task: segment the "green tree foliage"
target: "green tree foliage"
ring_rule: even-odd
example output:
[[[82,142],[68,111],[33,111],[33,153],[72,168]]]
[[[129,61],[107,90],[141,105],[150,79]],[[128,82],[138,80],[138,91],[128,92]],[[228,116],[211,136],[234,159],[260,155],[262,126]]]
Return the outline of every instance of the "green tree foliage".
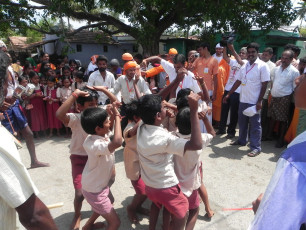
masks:
[[[123,0],[31,0],[41,5],[31,6],[27,0],[0,0],[0,29],[7,29],[11,26],[20,27],[24,28],[29,22],[34,23],[34,18],[35,10],[41,9],[44,18],[50,15],[55,18],[60,18],[67,17],[75,19],[88,21],[90,25],[81,27],[76,32],[82,29],[89,28],[97,28],[110,34],[121,32],[127,33],[136,39],[138,43],[143,46],[145,54],[156,54],[158,51],[158,41],[163,32],[173,25],[183,27],[194,25],[203,26],[203,23],[210,23],[212,28],[217,31],[222,29],[226,31],[230,30],[235,30],[242,34],[247,34],[252,26],[254,26],[269,30],[273,28],[277,28],[281,25],[289,25],[296,17],[296,10],[292,8],[292,4],[290,0],[195,0],[131,0],[129,1]],[[49,33],[59,32],[51,28],[44,27],[40,30]],[[125,17],[127,21],[123,21],[113,15],[121,15]],[[74,34],[69,32],[65,32],[66,36]]]

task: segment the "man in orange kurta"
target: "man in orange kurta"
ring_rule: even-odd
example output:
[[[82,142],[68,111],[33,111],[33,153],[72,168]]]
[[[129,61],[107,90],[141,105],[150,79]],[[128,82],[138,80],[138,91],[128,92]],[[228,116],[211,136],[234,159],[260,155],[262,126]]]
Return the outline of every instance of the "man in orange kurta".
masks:
[[[221,117],[222,99],[222,97],[224,93],[224,88],[227,82],[229,75],[230,71],[230,67],[227,62],[223,59],[222,59],[219,64],[218,67],[218,75],[217,73],[218,86],[216,90],[216,98],[213,102],[213,106],[212,110],[213,112],[213,120],[217,122],[219,122]]]

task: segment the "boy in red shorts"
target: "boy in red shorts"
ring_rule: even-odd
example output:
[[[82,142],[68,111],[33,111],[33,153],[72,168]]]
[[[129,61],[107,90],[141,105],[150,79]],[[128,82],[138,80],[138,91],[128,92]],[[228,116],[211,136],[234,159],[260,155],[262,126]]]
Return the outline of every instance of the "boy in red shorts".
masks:
[[[202,151],[211,141],[215,133],[214,129],[206,116],[205,112],[201,112],[199,116],[203,121],[206,129],[208,133],[202,133],[203,149],[195,151],[187,151],[183,157],[177,156],[179,155],[174,155],[173,159],[174,163],[174,169],[180,184],[182,191],[187,198],[189,203],[189,214],[186,226],[186,230],[192,230],[196,223],[197,218],[199,211],[199,205],[200,203],[198,191],[201,185],[201,177],[199,174],[199,169],[200,163],[199,158]],[[191,132],[190,113],[190,107],[185,107],[180,109],[176,117],[176,124],[178,128],[179,132],[175,133],[176,136],[189,140]]]
[[[125,168],[127,178],[130,179],[133,186],[136,194],[135,194],[131,204],[127,208],[128,217],[132,223],[138,223],[139,221],[136,213],[148,215],[150,211],[142,207],[142,205],[147,198],[145,191],[145,185],[142,179],[141,179],[139,158],[137,151],[137,143],[136,136],[138,127],[141,120],[138,114],[138,101],[134,100],[130,104],[126,105],[126,116],[128,120],[128,124],[123,132],[123,136],[126,144],[123,152]]]
[[[171,224],[171,229],[180,230],[184,229],[188,213],[188,201],[182,192],[178,184],[179,182],[174,171],[174,165],[172,159],[174,154],[184,156],[185,152],[189,150],[198,150],[202,149],[202,141],[198,115],[198,101],[201,97],[196,94],[192,93],[188,97],[188,101],[190,106],[191,134],[190,140],[176,137],[162,127],[161,124],[166,115],[166,108],[162,102],[162,98],[157,95],[146,95],[140,98],[139,109],[139,114],[142,120],[137,131],[137,149],[139,156],[142,178],[146,186],[146,193],[148,197],[160,209],[162,205],[170,212],[172,221]],[[151,214],[150,219],[151,222]]]
[[[70,151],[71,155],[70,157],[72,168],[72,177],[75,190],[74,205],[75,214],[71,225],[70,229],[79,229],[80,225],[81,217],[81,213],[82,203],[84,199],[82,192],[82,186],[81,181],[82,177],[82,173],[88,158],[87,154],[83,146],[84,141],[88,135],[83,129],[81,125],[80,119],[81,115],[80,113],[68,113],[68,112],[73,104],[77,103],[78,110],[82,112],[84,110],[90,107],[97,107],[98,103],[98,99],[99,95],[93,88],[84,87],[82,90],[76,89],[72,94],[59,108],[56,113],[56,117],[67,127],[71,128],[72,134],[70,145]],[[108,90],[101,87],[96,90],[108,92],[108,96],[113,99],[112,93],[111,95]]]

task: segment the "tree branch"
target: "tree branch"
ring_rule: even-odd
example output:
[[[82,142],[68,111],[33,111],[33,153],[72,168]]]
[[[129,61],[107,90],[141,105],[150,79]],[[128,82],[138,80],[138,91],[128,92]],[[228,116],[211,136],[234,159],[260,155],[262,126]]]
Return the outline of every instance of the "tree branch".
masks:
[[[49,7],[45,6],[38,6],[26,4],[21,4],[9,1],[10,0],[0,0],[0,4],[9,6],[13,6],[25,8],[30,9],[46,9]]]

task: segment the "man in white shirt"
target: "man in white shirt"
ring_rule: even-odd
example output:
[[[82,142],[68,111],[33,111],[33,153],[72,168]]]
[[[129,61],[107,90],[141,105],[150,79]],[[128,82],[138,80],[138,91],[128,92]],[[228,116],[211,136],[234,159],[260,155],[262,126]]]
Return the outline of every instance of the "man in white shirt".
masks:
[[[231,95],[227,103],[222,103],[221,118],[217,135],[221,135],[226,133],[226,126],[228,118],[228,114],[230,110],[230,123],[227,130],[227,134],[226,138],[231,138],[235,137],[237,123],[238,121],[238,113],[240,93],[240,85]],[[229,77],[224,89],[225,89],[223,99],[228,93],[236,81],[239,74],[240,68],[247,62],[246,57],[246,53],[247,51],[245,47],[241,49],[239,55],[236,52],[232,44],[228,44],[228,48],[234,56],[235,60],[228,57],[226,48],[224,48],[223,55],[223,59],[231,66]]]
[[[110,72],[106,70],[107,68],[107,64],[108,60],[104,55],[100,56],[96,59],[96,65],[98,66],[98,70],[97,70],[91,74],[88,80],[88,86],[103,86],[110,89],[111,88],[113,88],[115,84],[115,80],[114,75]],[[106,104],[107,96],[102,92],[97,92],[99,93],[99,97],[98,101],[99,105],[103,105]]]
[[[236,141],[231,143],[231,145],[240,145],[245,146],[247,142],[248,129],[250,126],[250,139],[249,137],[250,142],[251,152],[248,153],[248,156],[253,157],[258,155],[261,151],[261,133],[262,131],[260,121],[260,111],[262,107],[262,102],[264,94],[266,90],[267,85],[270,80],[270,72],[267,64],[258,58],[259,45],[256,43],[250,43],[247,47],[248,61],[240,70],[239,76],[231,89],[228,94],[224,97],[223,102],[226,103],[232,93],[241,85],[240,101],[238,114],[239,132],[239,139]],[[247,116],[242,113],[247,109],[252,107],[255,114],[252,116]]]
[[[221,46],[220,43],[218,43],[215,48],[216,53],[212,55],[215,59],[217,59],[219,65],[220,62],[223,58],[223,51],[224,47]]]
[[[262,134],[262,141],[263,141],[267,140],[266,136],[268,132],[269,123],[268,114],[268,99],[270,94],[272,82],[270,81],[267,86],[267,88],[265,94],[263,98],[261,114],[261,118]],[[270,76],[273,71],[272,71],[275,67],[277,65],[270,60],[273,56],[273,49],[270,47],[266,47],[268,48],[265,48],[261,56],[261,60],[267,63],[268,66],[270,70]]]
[[[178,72],[179,69],[184,68],[184,63],[185,65],[186,60],[185,56],[181,54],[178,54],[174,56],[173,60],[173,64],[157,56],[153,56],[148,58],[144,60],[145,64],[147,64],[147,62],[156,61],[160,62],[163,68],[167,74],[168,74],[170,83],[176,79]],[[177,88],[175,96],[177,95],[178,91],[182,89],[189,88],[195,93],[200,95],[203,100],[203,94],[197,82],[194,78],[194,74],[190,71],[187,71],[187,74],[185,74],[184,78]]]
[[[151,92],[145,80],[140,76],[136,74],[136,68],[140,68],[139,67],[136,62],[132,61],[128,61],[130,62],[125,63],[124,68],[125,75],[121,75],[116,81],[113,88],[109,90],[115,95],[121,92],[123,103],[121,107],[121,116],[125,116],[125,104],[129,104],[132,100],[140,98],[142,95],[151,94]],[[121,122],[121,125],[123,131],[126,126],[128,121],[127,118],[123,118]]]
[[[273,82],[271,92],[272,98],[268,112],[268,116],[272,118],[269,123],[269,132],[267,138],[272,139],[273,130],[276,121],[280,121],[279,132],[279,138],[275,147],[280,148],[284,146],[284,138],[287,128],[289,121],[289,113],[292,94],[295,88],[295,79],[300,75],[299,72],[291,63],[293,59],[293,53],[290,49],[282,53],[281,62],[281,66],[276,67],[272,76],[272,80]]]

